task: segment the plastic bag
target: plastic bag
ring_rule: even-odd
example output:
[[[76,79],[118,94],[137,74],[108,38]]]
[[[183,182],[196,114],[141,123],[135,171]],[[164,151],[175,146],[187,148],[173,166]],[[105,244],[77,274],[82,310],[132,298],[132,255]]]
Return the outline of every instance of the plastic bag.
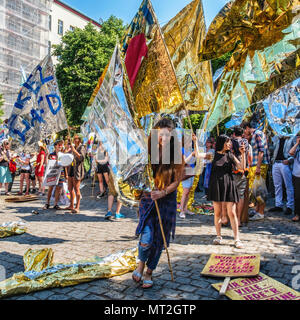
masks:
[[[268,196],[268,192],[265,181],[261,176],[256,176],[254,180],[253,185],[251,191],[252,196],[254,197],[259,204],[264,204],[267,200]]]

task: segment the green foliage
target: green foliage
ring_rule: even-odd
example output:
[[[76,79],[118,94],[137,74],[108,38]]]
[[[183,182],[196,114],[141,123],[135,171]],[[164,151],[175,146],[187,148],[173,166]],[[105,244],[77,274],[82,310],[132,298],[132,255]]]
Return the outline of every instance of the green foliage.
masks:
[[[76,28],[72,31],[66,32],[62,39],[61,44],[54,46],[54,50],[53,55],[58,58],[58,63],[56,67],[56,74],[66,113],[69,125],[79,125],[81,122],[81,117],[86,107],[99,78],[110,59],[114,49],[117,40],[121,38],[125,30],[122,20],[112,16],[103,23],[100,33],[90,22],[84,29]]]
[[[226,64],[230,59],[232,55],[232,52],[229,52],[220,57],[211,61],[212,68],[213,70],[213,74],[220,68],[226,65]]]
[[[4,95],[0,94],[0,116],[1,118],[4,114],[4,111],[1,109],[3,108],[1,108],[4,103],[3,96]],[[0,118],[0,123],[2,123],[2,121]]]
[[[195,134],[197,129],[200,129],[201,124],[204,117],[204,114],[191,114],[190,117],[192,125],[193,131]],[[186,129],[190,129],[190,126],[187,118],[184,118],[184,128]]]

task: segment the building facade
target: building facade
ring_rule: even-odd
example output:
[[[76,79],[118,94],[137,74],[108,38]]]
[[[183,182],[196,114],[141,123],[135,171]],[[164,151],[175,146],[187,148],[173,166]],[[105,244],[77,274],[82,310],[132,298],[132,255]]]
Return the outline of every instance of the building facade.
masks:
[[[4,111],[4,119],[9,117],[18,93],[25,77],[29,75],[35,66],[49,53],[53,44],[59,44],[63,35],[68,31],[72,31],[75,27],[84,28],[89,21],[100,31],[101,25],[97,22],[62,2],[57,0],[0,0],[0,93],[3,95],[5,103],[2,108]],[[54,63],[58,61],[54,58]]]
[[[30,73],[35,66],[46,55],[48,51],[49,32],[48,31],[48,18],[50,9],[52,4],[52,0],[0,0],[0,91],[3,95],[5,103],[3,108],[4,112],[4,118],[9,116],[24,77],[25,73]]]

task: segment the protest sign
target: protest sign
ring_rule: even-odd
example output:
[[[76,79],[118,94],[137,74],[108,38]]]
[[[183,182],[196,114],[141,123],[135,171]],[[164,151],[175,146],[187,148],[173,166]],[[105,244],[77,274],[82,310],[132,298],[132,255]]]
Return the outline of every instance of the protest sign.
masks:
[[[49,160],[47,166],[43,182],[43,186],[54,186],[58,184],[58,180],[59,180],[62,169],[62,167],[58,165],[57,161],[55,160]]]
[[[219,291],[220,295],[226,294],[225,293],[231,277],[250,276],[254,276],[259,273],[260,263],[260,255],[238,255],[240,256],[232,255],[222,255],[211,254],[210,258],[208,261],[201,274],[210,276],[219,277],[225,277],[224,282]]]
[[[230,281],[226,292],[226,296],[233,300],[300,300],[300,293],[262,273],[259,273],[258,276],[251,278],[240,278]],[[219,291],[222,286],[222,283],[212,284],[215,289]]]
[[[211,254],[210,258],[208,261],[201,274],[210,276],[219,277],[239,277],[254,276],[259,273],[260,263],[260,254],[250,255],[227,255]]]

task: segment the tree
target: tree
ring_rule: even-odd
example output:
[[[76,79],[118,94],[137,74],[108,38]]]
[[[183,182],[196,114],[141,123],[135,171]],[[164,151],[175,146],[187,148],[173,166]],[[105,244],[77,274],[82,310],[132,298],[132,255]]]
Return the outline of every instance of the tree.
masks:
[[[103,23],[100,33],[90,22],[84,29],[76,28],[72,31],[68,31],[62,38],[61,44],[54,46],[54,50],[53,55],[58,58],[58,63],[56,67],[56,74],[66,113],[69,125],[73,126],[77,126],[81,124],[80,120],[99,78],[110,59],[114,49],[117,39],[121,39],[125,29],[122,20],[112,16]]]
[[[2,123],[1,117],[4,115],[4,111],[1,109],[3,108],[1,108],[4,103],[3,96],[4,95],[0,94],[0,123]]]

